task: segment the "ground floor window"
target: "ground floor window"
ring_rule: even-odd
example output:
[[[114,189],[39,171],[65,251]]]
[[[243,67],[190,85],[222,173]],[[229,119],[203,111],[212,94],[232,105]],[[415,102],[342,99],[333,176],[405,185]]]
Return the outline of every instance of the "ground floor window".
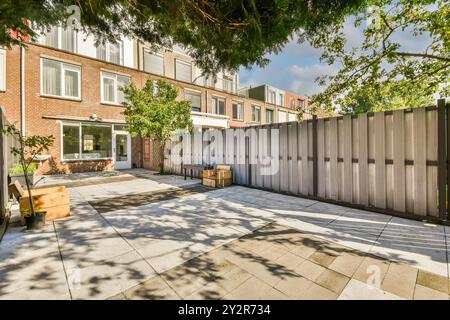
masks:
[[[74,124],[64,124],[62,131],[62,148],[63,160],[88,159],[100,159],[112,157],[112,129],[111,125]]]

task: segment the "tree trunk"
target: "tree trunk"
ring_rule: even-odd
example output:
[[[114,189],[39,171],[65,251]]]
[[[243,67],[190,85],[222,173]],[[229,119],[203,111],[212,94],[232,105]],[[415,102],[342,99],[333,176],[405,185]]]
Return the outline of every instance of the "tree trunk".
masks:
[[[161,141],[160,144],[160,158],[159,169],[159,173],[162,174],[164,173],[164,156],[165,142]]]
[[[27,171],[28,167],[27,167],[22,164],[22,167],[24,172],[24,176],[28,193],[30,207],[31,213],[31,215],[35,215],[34,205],[32,196],[31,192],[30,183],[29,183]]]

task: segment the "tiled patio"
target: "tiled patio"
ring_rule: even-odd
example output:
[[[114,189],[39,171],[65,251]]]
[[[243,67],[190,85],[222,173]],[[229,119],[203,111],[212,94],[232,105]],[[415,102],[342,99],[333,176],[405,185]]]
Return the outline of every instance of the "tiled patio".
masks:
[[[22,227],[11,227],[0,244],[0,299],[82,299],[129,298],[322,298],[448,298],[448,260],[450,256],[450,228],[368,212],[237,186],[216,190],[205,190],[198,186],[199,180],[185,180],[177,176],[159,176],[144,170],[131,170],[102,176],[62,176],[42,181],[42,185],[67,184],[72,200],[72,216],[66,219],[48,223],[42,232],[24,232]],[[381,288],[369,290],[365,280],[374,269],[380,281]]]

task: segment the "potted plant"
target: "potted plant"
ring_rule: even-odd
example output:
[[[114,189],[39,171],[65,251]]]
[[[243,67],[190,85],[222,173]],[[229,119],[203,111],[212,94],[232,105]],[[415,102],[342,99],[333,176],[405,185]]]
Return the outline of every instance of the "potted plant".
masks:
[[[12,181],[17,180],[18,180],[21,185],[26,185],[26,180],[25,182],[23,167],[19,164],[17,164],[9,170],[9,177],[10,175]],[[37,164],[35,163],[31,163],[27,170],[27,178],[31,185],[34,185],[36,181],[36,177],[35,172],[37,168]]]
[[[18,164],[21,168],[21,172],[23,176],[28,194],[29,204],[29,208],[20,213],[24,215],[28,230],[42,227],[45,222],[45,212],[36,212],[34,208],[34,204],[31,189],[31,184],[29,180],[30,167],[32,164],[35,157],[42,154],[43,152],[48,150],[53,144],[55,139],[54,139],[53,135],[47,136],[41,136],[37,135],[29,136],[25,136],[13,125],[6,125],[2,130],[2,134],[13,136],[19,144],[10,148],[10,152],[14,157],[18,159]]]
[[[44,211],[38,211],[34,212],[34,214],[29,210],[24,209],[26,210],[21,210],[21,213],[24,218],[25,222],[26,225],[28,230],[37,229],[38,229],[45,225],[45,220],[46,212]]]

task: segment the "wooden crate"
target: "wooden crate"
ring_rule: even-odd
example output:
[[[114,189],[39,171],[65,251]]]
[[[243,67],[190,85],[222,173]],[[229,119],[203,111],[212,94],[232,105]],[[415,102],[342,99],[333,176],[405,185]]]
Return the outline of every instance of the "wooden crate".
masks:
[[[230,186],[232,183],[232,179],[219,179],[216,177],[211,177],[209,178],[203,178],[203,185],[215,188],[222,188],[228,186]]]

